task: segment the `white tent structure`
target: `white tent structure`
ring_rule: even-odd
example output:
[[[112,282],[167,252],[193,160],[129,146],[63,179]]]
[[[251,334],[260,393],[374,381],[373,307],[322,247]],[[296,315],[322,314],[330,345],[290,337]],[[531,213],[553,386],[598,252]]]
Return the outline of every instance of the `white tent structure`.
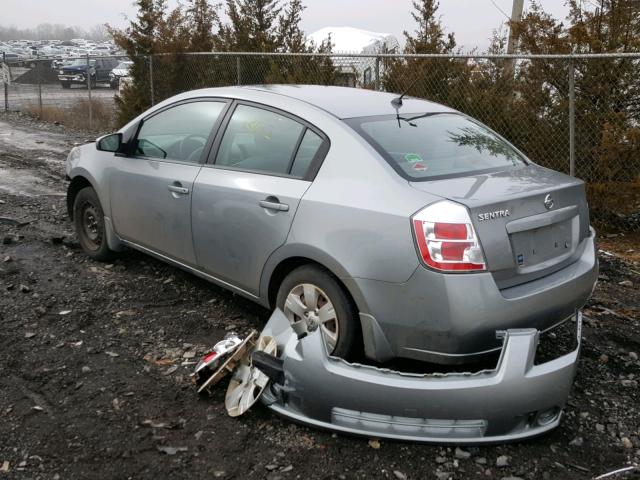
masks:
[[[330,38],[333,53],[369,54],[371,58],[353,57],[332,57],[334,65],[339,69],[343,82],[346,86],[353,86],[372,85],[375,81],[376,67],[379,74],[382,76],[383,62],[376,62],[374,55],[384,53],[394,53],[399,51],[400,46],[396,37],[390,34],[367,31],[351,27],[325,27],[307,36],[307,41],[312,41],[315,45],[319,45]]]

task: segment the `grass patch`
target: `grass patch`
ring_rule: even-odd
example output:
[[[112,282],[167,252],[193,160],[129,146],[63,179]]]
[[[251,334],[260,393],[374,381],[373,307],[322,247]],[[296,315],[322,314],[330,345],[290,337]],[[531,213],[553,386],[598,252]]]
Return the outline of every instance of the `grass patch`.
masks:
[[[58,123],[74,129],[87,130],[99,132],[110,132],[114,130],[115,118],[112,102],[107,103],[99,99],[92,99],[91,104],[92,109],[91,122],[89,122],[89,107],[90,103],[88,99],[78,99],[68,106],[63,106],[43,105],[41,109],[39,105],[31,105],[26,108],[27,112],[39,118],[40,120],[53,123]]]

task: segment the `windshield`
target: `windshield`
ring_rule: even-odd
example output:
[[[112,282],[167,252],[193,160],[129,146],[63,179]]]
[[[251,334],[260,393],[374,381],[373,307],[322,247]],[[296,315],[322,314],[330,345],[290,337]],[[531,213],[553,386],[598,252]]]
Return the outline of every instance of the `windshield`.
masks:
[[[415,181],[432,179],[438,177],[465,174],[527,164],[524,158],[509,144],[488,128],[460,114],[450,113],[428,113],[407,115],[389,115],[348,119],[347,123],[365,138],[391,165],[400,174],[409,180]]]

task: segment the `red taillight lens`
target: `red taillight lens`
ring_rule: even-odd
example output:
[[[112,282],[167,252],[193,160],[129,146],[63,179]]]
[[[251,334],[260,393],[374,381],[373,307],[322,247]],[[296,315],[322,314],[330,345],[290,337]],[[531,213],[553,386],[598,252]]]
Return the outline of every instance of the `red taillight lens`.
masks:
[[[465,207],[450,201],[442,201],[429,206],[417,213],[413,218],[413,224],[416,241],[421,258],[427,266],[442,271],[479,271],[487,269],[484,258],[475,230]]]
[[[466,240],[468,237],[466,224],[442,223],[436,223],[434,227],[434,232],[436,237],[440,239]]]
[[[203,361],[205,364],[211,363],[210,362],[216,358],[217,354],[217,352],[211,352],[207,354],[204,356]]]

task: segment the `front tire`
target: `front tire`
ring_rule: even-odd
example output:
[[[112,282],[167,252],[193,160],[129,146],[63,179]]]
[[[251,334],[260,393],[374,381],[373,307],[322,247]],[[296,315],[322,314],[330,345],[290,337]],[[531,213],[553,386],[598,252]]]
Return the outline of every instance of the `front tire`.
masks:
[[[97,195],[95,191],[92,187],[86,187],[79,191],[74,201],[73,211],[75,228],[79,243],[86,254],[95,260],[100,261],[110,261],[115,255],[113,251],[109,249],[106,238],[105,229],[104,213]]]
[[[286,276],[279,288],[276,304],[285,314],[291,323],[304,318],[307,322],[316,323],[322,335],[329,353],[334,356],[345,358],[352,352],[358,328],[358,319],[357,310],[335,278],[326,270],[314,265],[305,265],[294,270]]]

